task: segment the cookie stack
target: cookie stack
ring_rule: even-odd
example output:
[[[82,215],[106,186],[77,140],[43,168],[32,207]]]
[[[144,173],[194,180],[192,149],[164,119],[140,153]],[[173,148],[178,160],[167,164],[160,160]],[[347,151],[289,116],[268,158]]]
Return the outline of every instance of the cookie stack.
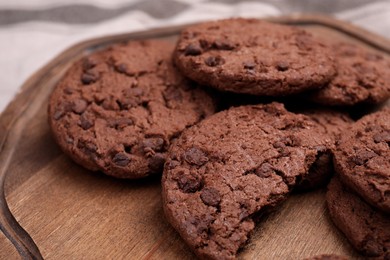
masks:
[[[176,45],[159,40],[133,41],[114,45],[94,53],[75,63],[55,88],[49,101],[49,122],[56,141],[65,153],[76,162],[90,170],[103,172],[114,177],[135,179],[162,173],[162,192],[165,216],[184,240],[201,259],[235,259],[239,251],[247,242],[255,226],[256,216],[273,209],[287,198],[292,191],[314,189],[326,184],[333,173],[333,160],[337,176],[330,182],[327,197],[330,214],[336,225],[364,256],[390,257],[390,166],[390,110],[386,108],[354,122],[346,113],[307,105],[288,111],[280,101],[281,97],[290,104],[297,100],[340,108],[366,103],[379,104],[390,98],[390,59],[349,43],[325,44],[303,29],[252,19],[230,19],[191,26],[183,30]],[[262,97],[267,97],[267,103],[262,103]],[[247,96],[252,96],[250,105]]]

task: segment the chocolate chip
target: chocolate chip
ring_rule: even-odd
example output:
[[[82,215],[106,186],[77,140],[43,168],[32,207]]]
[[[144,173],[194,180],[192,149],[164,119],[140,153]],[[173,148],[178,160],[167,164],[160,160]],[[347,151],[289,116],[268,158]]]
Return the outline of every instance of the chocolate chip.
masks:
[[[95,144],[88,142],[87,142],[85,146],[87,149],[93,152],[96,152],[97,150],[97,146]]]
[[[220,56],[219,55],[217,56],[211,56],[207,58],[204,60],[205,64],[211,67],[212,67],[224,64],[225,60]]]
[[[247,61],[243,62],[243,65],[245,69],[252,70],[255,68],[256,64],[252,61]]]
[[[81,150],[86,154],[90,155],[95,156],[95,155],[97,151],[97,146],[95,144],[85,140],[79,140],[77,147]]]
[[[105,95],[102,93],[94,93],[93,95],[93,99],[96,104],[100,105],[105,99]]]
[[[53,115],[53,118],[56,120],[58,120],[64,116],[67,112],[72,111],[72,103],[60,103],[55,107],[55,111]]]
[[[184,159],[190,164],[192,164],[200,166],[204,164],[208,161],[208,159],[205,155],[204,152],[197,148],[194,147],[189,149],[184,153]]]
[[[258,176],[263,178],[267,178],[271,176],[274,171],[272,165],[268,163],[263,163],[262,165],[255,170],[255,174]]]
[[[122,98],[116,101],[121,111],[122,110],[127,110],[133,107],[135,107],[141,104],[142,102],[141,100],[133,97],[125,98],[127,97],[122,97]]]
[[[175,160],[170,160],[167,165],[168,170],[169,169],[173,169],[180,165],[180,162],[179,162]]]
[[[196,56],[201,54],[202,52],[202,51],[201,47],[197,44],[192,43],[190,44],[185,48],[184,53],[187,56]]]
[[[127,73],[127,65],[125,63],[121,63],[117,65],[116,64],[115,69],[120,73]]]
[[[221,198],[219,192],[215,188],[209,187],[211,188],[205,187],[207,188],[202,189],[200,196],[200,197],[204,204],[208,205],[209,206],[217,207],[221,201]]]
[[[386,131],[384,132],[378,133],[373,136],[374,141],[375,143],[386,142],[390,142],[390,131]]]
[[[74,112],[78,114],[82,114],[87,108],[88,102],[83,99],[78,99],[74,101],[73,100],[72,107],[73,112]]]
[[[55,120],[59,120],[61,118],[65,115],[65,110],[61,107],[57,109],[54,114],[53,117]]]
[[[359,139],[360,138],[364,135],[363,134],[360,130],[358,130],[355,135],[355,137]]]
[[[149,148],[155,151],[161,151],[163,149],[164,145],[164,140],[162,138],[156,137],[154,138],[148,138],[143,140],[142,142],[142,146],[145,148]]]
[[[181,190],[186,193],[191,193],[195,192],[200,189],[201,185],[201,181],[194,176],[187,174],[183,174],[185,175],[181,175],[178,180],[178,185]]]
[[[199,42],[202,49],[209,49],[211,45],[210,42],[204,39],[200,39]]]
[[[287,71],[289,68],[289,63],[285,61],[281,61],[277,63],[276,67],[278,71]]]
[[[80,120],[78,124],[82,129],[87,130],[93,126],[94,124],[94,123],[89,117],[89,116],[84,113],[80,116]]]
[[[275,148],[282,148],[286,147],[285,143],[281,141],[278,141],[274,143],[273,146]]]
[[[220,50],[233,50],[235,47],[234,43],[226,39],[217,39],[219,40],[215,40],[213,44],[213,47]]]
[[[165,157],[164,155],[160,153],[156,153],[156,154],[149,158],[148,166],[151,172],[155,173],[162,172],[165,161]]]
[[[354,164],[359,165],[363,165],[370,159],[378,155],[375,152],[371,151],[363,150],[359,150],[361,151],[357,151],[355,156],[352,156],[350,159]]]
[[[93,68],[97,65],[97,61],[94,59],[90,57],[83,59],[83,63],[82,66],[84,71],[85,71],[89,70]]]
[[[101,104],[104,109],[109,110],[119,110],[120,108],[120,104],[111,96],[106,98],[105,98]]]
[[[126,127],[134,124],[133,120],[129,118],[118,118],[116,119],[109,119],[107,122],[109,127],[114,128],[118,130],[121,130]]]
[[[130,161],[130,158],[124,153],[121,152],[116,154],[115,155],[112,160],[115,164],[121,167],[124,167],[128,165]]]
[[[298,136],[294,135],[290,135],[284,138],[285,142],[286,145],[294,147],[302,145],[301,144],[301,140]]]
[[[96,74],[91,74],[93,73],[85,72],[87,73],[83,73],[81,77],[81,82],[86,85],[93,83],[97,81],[98,77]]]

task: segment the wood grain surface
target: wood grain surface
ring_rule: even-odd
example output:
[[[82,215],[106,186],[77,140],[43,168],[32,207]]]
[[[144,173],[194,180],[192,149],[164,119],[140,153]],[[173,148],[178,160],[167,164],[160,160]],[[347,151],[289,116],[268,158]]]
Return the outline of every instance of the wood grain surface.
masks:
[[[5,192],[9,208],[16,219],[31,236],[45,259],[194,259],[194,256],[175,231],[166,221],[163,214],[161,200],[160,176],[137,181],[129,181],[119,180],[86,170],[77,165],[64,155],[51,137],[47,120],[47,100],[52,89],[72,62],[96,49],[118,41],[143,38],[163,38],[169,40],[175,40],[181,27],[176,27],[144,32],[119,35],[90,40],[76,45],[64,52],[35,74],[24,84],[20,93],[0,116],[0,170],[7,173]],[[241,259],[299,259],[323,253],[334,253],[349,256],[353,259],[360,259],[344,237],[331,223],[325,206],[324,189],[313,192],[292,195],[282,206],[259,222],[249,243],[240,254]],[[325,39],[353,41],[368,48],[374,49],[389,55],[390,45],[388,41],[363,30],[342,22],[319,16],[294,16],[271,19],[276,21],[301,26]],[[0,259],[21,259],[16,249],[4,235],[0,232]]]

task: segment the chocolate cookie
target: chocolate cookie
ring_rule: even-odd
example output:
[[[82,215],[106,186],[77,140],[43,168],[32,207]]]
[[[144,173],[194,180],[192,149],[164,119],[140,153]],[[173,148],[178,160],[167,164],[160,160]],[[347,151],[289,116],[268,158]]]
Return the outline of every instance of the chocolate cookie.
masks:
[[[214,106],[213,101],[207,93],[194,85],[180,75],[171,63],[171,55],[175,46],[167,42],[159,41],[132,41],[127,43],[114,45],[105,50],[93,54],[75,63],[57,85],[51,96],[49,104],[49,122],[56,140],[65,153],[82,166],[94,171],[98,170],[110,175],[121,178],[139,178],[155,173],[161,172],[171,140],[179,135],[183,129],[192,125],[214,112]]]
[[[284,25],[280,25],[254,19],[228,19],[191,26],[182,31],[174,56],[178,68],[188,77],[198,82],[221,90],[249,94],[271,96],[278,96],[301,92],[308,89],[318,88],[327,83],[334,77],[335,71],[334,61],[327,48],[309,33],[301,29]]]
[[[384,213],[380,212],[369,205],[353,192],[349,191],[340,181],[336,176],[330,182],[326,196],[327,204],[330,215],[334,223],[344,234],[357,251],[366,256],[375,257],[379,257],[379,259],[390,259],[390,217]]]
[[[332,159],[333,157],[332,153],[328,151],[317,154],[317,159],[315,163],[310,167],[309,172],[296,187],[296,190],[303,191],[312,190],[326,185],[332,176],[334,171]],[[314,121],[321,125],[325,130],[325,132],[333,138],[334,142],[339,139],[340,134],[354,121],[345,113],[331,110],[321,109],[314,110],[304,111],[302,113],[310,117]]]
[[[348,43],[338,43],[331,46],[335,53],[336,61],[338,65],[338,74],[327,86],[311,94],[310,99],[315,102],[326,105],[354,105],[360,103],[380,103],[386,101],[390,96],[390,59],[380,54],[369,51],[361,47]]]
[[[209,259],[231,259],[235,257],[239,249],[244,246],[254,228],[254,217],[284,200],[291,189],[295,186],[299,179],[305,176],[310,168],[316,161],[318,154],[330,149],[333,144],[332,138],[327,135],[322,127],[306,116],[287,112],[281,104],[274,103],[265,105],[241,106],[217,113],[182,133],[171,147],[165,167],[162,180],[163,194],[163,207],[168,220],[199,257]]]
[[[344,131],[337,145],[334,158],[335,168],[344,184],[348,186],[363,197],[367,202],[384,211],[390,214],[390,106],[375,113],[363,117]]]

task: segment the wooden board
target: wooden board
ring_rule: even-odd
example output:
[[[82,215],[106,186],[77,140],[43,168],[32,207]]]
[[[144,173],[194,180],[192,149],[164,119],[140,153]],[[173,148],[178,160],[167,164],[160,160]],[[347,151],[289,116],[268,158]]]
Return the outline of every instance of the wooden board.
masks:
[[[143,32],[111,36],[90,40],[79,44],[65,51],[31,77],[23,86],[21,91],[0,117],[0,189],[5,188],[5,195],[10,211],[15,218],[34,240],[39,252],[25,232],[16,225],[0,197],[0,227],[17,247],[17,251],[4,235],[0,233],[0,259],[20,259],[19,253],[27,259],[40,258],[40,254],[47,259],[194,259],[194,256],[178,235],[164,219],[161,202],[160,176],[138,181],[128,181],[118,180],[85,170],[74,163],[62,153],[50,135],[47,120],[47,100],[52,88],[72,62],[84,55],[108,44],[124,40],[146,38],[163,38],[169,40],[175,40],[181,27],[176,27]],[[354,259],[359,258],[344,237],[332,224],[325,207],[324,189],[313,192],[293,195],[275,212],[259,223],[250,242],[240,254],[241,259],[302,259],[309,256],[326,253],[334,253],[349,256]],[[346,23],[320,16],[292,16],[273,18],[274,21],[301,26],[317,35],[328,39],[352,41],[389,55],[390,45],[387,40]]]

